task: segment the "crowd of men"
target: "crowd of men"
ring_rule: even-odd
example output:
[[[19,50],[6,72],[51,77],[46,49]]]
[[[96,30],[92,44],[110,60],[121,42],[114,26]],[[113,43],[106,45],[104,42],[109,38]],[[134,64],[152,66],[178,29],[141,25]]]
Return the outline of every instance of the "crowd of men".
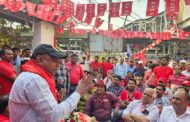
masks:
[[[10,120],[13,122],[28,121],[41,122],[45,121],[58,122],[63,119],[73,111],[77,112],[81,112],[91,117],[95,117],[98,122],[169,122],[190,122],[190,61],[186,60],[172,61],[171,66],[169,66],[170,61],[168,56],[164,56],[157,60],[144,62],[136,59],[130,59],[127,57],[110,57],[99,59],[98,55],[94,56],[94,59],[90,60],[86,57],[82,57],[82,60],[79,60],[79,55],[71,52],[67,53],[67,54],[56,51],[51,45],[43,44],[36,47],[32,53],[30,49],[24,49],[22,56],[20,49],[7,46],[1,47],[0,58],[0,121],[10,122]]]

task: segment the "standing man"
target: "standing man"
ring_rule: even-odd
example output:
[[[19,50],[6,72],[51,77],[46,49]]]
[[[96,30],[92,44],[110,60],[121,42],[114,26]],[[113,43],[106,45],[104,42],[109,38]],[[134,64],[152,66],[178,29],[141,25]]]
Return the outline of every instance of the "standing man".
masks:
[[[99,61],[99,56],[95,56],[94,61],[93,60],[90,64],[90,68],[92,72],[97,71],[97,72],[101,72],[102,65]]]
[[[106,62],[102,62],[102,69],[103,77],[104,79],[107,75],[108,70],[112,70],[113,68],[113,64],[111,62],[111,57],[108,57]]]
[[[12,48],[4,47],[6,48],[2,48],[0,54],[1,59],[0,62],[0,96],[2,95],[9,94],[11,90],[13,83],[17,76],[17,74],[11,63],[13,59],[13,53],[11,49]]]
[[[82,67],[81,68],[80,64],[77,63],[78,59],[78,55],[77,54],[73,54],[72,53],[71,58],[70,62],[69,62],[66,64],[69,71],[70,81],[70,94],[74,92],[76,88],[79,83],[80,80],[84,77],[84,73]]]
[[[65,58],[65,55],[56,51],[51,45],[45,44],[41,44],[35,48],[33,53],[31,59],[24,64],[21,68],[22,73],[16,79],[10,94],[9,99],[9,109],[11,122],[27,122],[31,121],[36,122],[59,122],[66,116],[75,109],[80,98],[92,85],[92,79],[90,76],[84,78],[84,81],[79,84],[75,92],[69,97],[64,101],[58,104],[56,95],[55,84],[53,75],[59,66],[60,64],[60,58]]]
[[[147,84],[151,84],[152,83],[154,78],[157,77],[158,79],[158,80],[162,81],[165,85],[166,87],[168,80],[169,76],[173,75],[174,73],[172,68],[168,66],[169,58],[170,57],[165,56],[163,57],[161,57],[160,62],[161,65],[154,68],[153,72],[147,82]]]
[[[170,106],[164,107],[163,111],[161,113],[160,117],[159,122],[169,122],[167,121],[174,122],[189,122],[190,120],[190,108],[187,107],[189,102],[189,98],[190,98],[188,93],[184,90],[177,90],[174,94],[172,100],[172,105]]]
[[[127,74],[128,64],[124,63],[124,59],[122,57],[120,60],[120,63],[116,64],[114,71],[114,75],[115,74],[119,75],[122,79],[126,79],[125,78]]]

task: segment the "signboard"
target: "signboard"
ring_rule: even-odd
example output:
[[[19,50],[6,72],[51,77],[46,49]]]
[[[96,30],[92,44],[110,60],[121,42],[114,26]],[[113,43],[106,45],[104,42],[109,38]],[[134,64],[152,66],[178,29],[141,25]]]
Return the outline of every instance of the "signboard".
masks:
[[[123,39],[114,39],[100,35],[90,35],[90,51],[93,52],[101,52],[105,51],[112,52],[122,52],[123,46]]]

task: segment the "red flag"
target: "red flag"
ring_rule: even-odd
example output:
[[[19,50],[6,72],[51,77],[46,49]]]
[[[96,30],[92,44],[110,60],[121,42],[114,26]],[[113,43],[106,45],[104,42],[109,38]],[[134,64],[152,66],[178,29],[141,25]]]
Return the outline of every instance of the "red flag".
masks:
[[[121,2],[113,2],[115,3],[111,3],[110,6],[109,11],[110,17],[119,17],[120,3]]]
[[[190,5],[190,0],[185,0],[185,4],[188,5]]]
[[[69,16],[74,16],[74,3],[70,1],[68,11],[69,9]]]
[[[52,2],[52,0],[40,0],[43,2],[41,3],[47,4],[51,4]]]
[[[130,16],[131,15],[132,7],[133,2],[122,2],[122,9],[121,16]]]
[[[87,23],[89,26],[92,21],[93,17],[89,16],[86,16],[85,21],[84,19],[84,23]]]
[[[85,4],[77,4],[76,9],[76,10],[75,14],[76,12],[75,17],[80,21],[82,21],[84,15],[85,9]]]
[[[97,5],[97,16],[104,16],[105,12],[107,9],[107,3],[101,3]]]
[[[95,4],[87,4],[86,7],[87,7],[86,10],[87,15],[85,16],[87,16],[90,17],[88,16],[94,17],[95,15]]]
[[[157,16],[158,15],[159,1],[161,0],[148,0],[147,7],[146,16]]]
[[[62,15],[63,8],[61,7],[63,6],[56,6],[54,9],[53,13],[55,14],[53,15],[59,15],[57,16]]]
[[[95,23],[96,24],[93,26],[97,28],[101,26],[104,21],[105,20],[99,19],[101,18],[97,18],[95,19]]]
[[[108,23],[109,27],[108,29],[109,31],[113,31],[113,25]]]
[[[166,13],[169,14],[175,14],[173,13],[177,14],[179,10],[179,0],[165,0],[166,4]]]

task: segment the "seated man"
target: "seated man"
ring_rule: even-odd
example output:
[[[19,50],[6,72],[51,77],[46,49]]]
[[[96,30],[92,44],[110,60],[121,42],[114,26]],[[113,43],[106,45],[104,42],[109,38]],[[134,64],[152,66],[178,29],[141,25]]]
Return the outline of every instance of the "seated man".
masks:
[[[9,116],[8,103],[8,95],[2,95],[4,96],[0,96],[0,122],[10,122]]]
[[[111,118],[111,112],[114,107],[117,112],[119,108],[118,106],[119,104],[118,100],[119,101],[117,97],[110,93],[108,93],[105,91],[105,87],[106,87],[103,80],[99,80],[95,85],[96,86],[96,90],[94,94],[93,93],[91,97],[90,95],[90,97],[87,101],[85,108],[85,114],[86,114],[92,117],[93,116],[95,117],[98,122],[106,122],[110,120]]]
[[[172,105],[170,106],[164,107],[162,112],[160,116],[160,118],[158,122],[169,122],[167,121],[174,122],[189,122],[190,120],[190,108],[187,107],[189,102],[189,97],[190,99],[188,92],[186,90],[179,88],[181,89],[177,89],[174,93],[174,94],[172,98]]]
[[[146,88],[142,96],[142,99],[140,100],[135,100],[131,102],[128,106],[123,112],[122,118],[128,122],[128,121],[131,122],[157,122],[157,120],[159,116],[159,111],[157,107],[153,103],[154,98],[156,97],[155,90],[151,88]]]
[[[154,101],[153,102],[159,109],[161,113],[163,106],[168,106],[170,104],[170,100],[165,96],[164,95],[166,88],[164,84],[158,84],[156,88],[156,91],[157,95]]]
[[[123,88],[120,84],[120,83],[122,80],[120,76],[119,75],[115,75],[113,76],[112,77],[112,85],[108,87],[107,92],[109,92],[117,96],[118,98],[120,94],[123,90]]]

